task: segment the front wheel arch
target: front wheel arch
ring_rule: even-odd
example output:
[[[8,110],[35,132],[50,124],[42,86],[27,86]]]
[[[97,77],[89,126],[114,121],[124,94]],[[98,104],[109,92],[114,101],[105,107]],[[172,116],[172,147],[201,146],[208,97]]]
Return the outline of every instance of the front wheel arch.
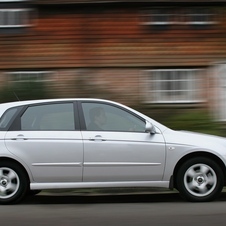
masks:
[[[173,188],[178,188],[176,179],[177,177],[178,172],[182,165],[188,160],[192,158],[203,157],[209,158],[216,162],[219,165],[223,172],[224,176],[224,184],[226,187],[226,167],[222,160],[218,157],[215,155],[211,153],[203,152],[200,151],[200,152],[191,153],[185,156],[179,160],[174,169],[173,174],[173,184],[172,182]]]
[[[175,179],[177,184],[177,188],[179,191],[181,196],[188,201],[201,202],[211,201],[218,197],[224,185],[224,175],[222,169],[217,162],[210,158],[201,156],[191,158],[186,161],[179,167],[177,175]]]

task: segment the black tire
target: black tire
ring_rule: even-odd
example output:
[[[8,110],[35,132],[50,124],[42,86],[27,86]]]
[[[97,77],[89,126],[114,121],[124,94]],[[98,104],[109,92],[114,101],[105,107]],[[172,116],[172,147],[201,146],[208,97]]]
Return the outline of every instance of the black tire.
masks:
[[[34,196],[40,193],[42,190],[30,190],[28,189],[27,195],[30,196]]]
[[[184,163],[180,168],[177,174],[176,180],[177,186],[181,196],[185,199],[189,201],[196,202],[204,202],[211,201],[217,198],[220,194],[223,188],[224,184],[224,175],[222,170],[216,162],[211,159],[204,157],[197,157],[189,160]]]
[[[13,162],[7,161],[0,161],[0,204],[9,204],[16,203],[22,200],[26,194],[28,189],[28,179],[25,170],[18,164]]]

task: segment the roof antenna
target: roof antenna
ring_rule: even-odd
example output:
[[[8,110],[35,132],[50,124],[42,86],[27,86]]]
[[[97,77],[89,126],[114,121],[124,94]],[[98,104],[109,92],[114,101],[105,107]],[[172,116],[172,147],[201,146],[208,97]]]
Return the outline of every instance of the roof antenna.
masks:
[[[13,93],[15,97],[16,97],[19,102],[20,100],[16,93],[14,91]]]

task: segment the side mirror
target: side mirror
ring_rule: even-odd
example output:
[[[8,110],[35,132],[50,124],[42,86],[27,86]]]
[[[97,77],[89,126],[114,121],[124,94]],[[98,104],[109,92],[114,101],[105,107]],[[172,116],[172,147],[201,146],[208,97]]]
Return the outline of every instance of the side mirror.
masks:
[[[146,121],[145,130],[145,132],[152,134],[155,134],[156,133],[155,126],[154,128],[153,124],[149,123],[151,122]]]

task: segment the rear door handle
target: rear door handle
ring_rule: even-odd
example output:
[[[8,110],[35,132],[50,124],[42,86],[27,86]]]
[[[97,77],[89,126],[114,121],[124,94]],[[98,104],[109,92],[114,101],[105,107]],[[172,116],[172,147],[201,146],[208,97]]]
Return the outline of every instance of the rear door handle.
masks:
[[[10,139],[13,140],[27,140],[27,138],[25,138],[23,134],[19,134],[18,136],[17,134],[17,137]]]
[[[91,141],[105,141],[107,140],[103,139],[101,135],[97,135],[93,138],[88,139]]]

